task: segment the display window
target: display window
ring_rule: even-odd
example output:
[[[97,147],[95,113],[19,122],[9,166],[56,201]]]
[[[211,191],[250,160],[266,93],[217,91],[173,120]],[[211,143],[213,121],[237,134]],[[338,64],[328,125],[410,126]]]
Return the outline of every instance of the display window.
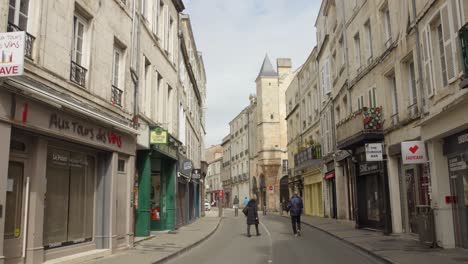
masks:
[[[47,179],[44,209],[44,231],[43,240],[45,249],[54,248],[88,241],[92,241],[93,234],[95,179],[95,157],[86,154],[57,148],[48,148],[46,179]]]

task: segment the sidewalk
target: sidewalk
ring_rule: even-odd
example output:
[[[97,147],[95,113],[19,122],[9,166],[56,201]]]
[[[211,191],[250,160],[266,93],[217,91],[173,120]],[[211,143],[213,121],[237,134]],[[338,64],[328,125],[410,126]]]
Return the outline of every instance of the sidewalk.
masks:
[[[404,264],[424,263],[425,264],[453,264],[468,263],[468,250],[460,249],[431,249],[429,246],[421,244],[416,238],[408,235],[393,234],[389,236],[385,236],[380,232],[359,229],[355,229],[354,222],[343,220],[306,216],[301,216],[302,223],[321,230],[333,236],[365,251],[389,263]]]
[[[139,264],[162,263],[188,250],[202,242],[213,234],[219,226],[221,220],[218,216],[218,211],[213,210],[209,212],[206,212],[206,216],[199,219],[193,223],[182,227],[175,232],[160,234],[150,239],[137,242],[134,248],[118,252],[110,256],[97,258],[84,262],[86,264],[125,264],[132,263]]]

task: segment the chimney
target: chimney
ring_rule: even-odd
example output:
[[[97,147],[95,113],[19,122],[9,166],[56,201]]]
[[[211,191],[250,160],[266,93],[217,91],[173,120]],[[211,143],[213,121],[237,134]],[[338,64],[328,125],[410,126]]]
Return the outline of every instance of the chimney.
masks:
[[[278,74],[280,77],[285,74],[290,74],[292,70],[292,60],[289,58],[278,58],[277,61],[277,70]]]

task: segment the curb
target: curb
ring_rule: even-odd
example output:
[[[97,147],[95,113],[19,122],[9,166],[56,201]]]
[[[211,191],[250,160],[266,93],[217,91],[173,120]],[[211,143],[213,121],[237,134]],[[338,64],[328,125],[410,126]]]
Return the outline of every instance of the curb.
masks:
[[[339,240],[344,242],[349,245],[354,247],[388,264],[396,264],[396,263],[389,259],[385,257],[371,251],[363,247],[353,243],[328,231],[311,224],[303,221],[301,221],[301,224],[308,226],[327,234]],[[282,216],[286,218],[288,217],[286,216]]]
[[[186,252],[200,244],[206,240],[214,234],[217,230],[223,218],[224,217],[221,217],[218,222],[216,226],[209,234],[197,241],[192,244],[187,246],[188,247],[183,248],[178,251],[174,252],[171,254],[167,256],[153,262],[151,263],[154,264],[158,264],[165,263],[170,260]]]

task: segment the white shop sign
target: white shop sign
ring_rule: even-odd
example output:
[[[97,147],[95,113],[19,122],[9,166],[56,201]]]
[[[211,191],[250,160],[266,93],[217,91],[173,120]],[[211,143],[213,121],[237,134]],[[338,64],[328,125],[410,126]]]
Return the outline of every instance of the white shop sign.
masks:
[[[403,164],[419,164],[426,163],[428,159],[427,158],[426,152],[425,145],[423,141],[409,141],[405,142],[402,142],[401,145],[402,160]]]
[[[383,159],[383,155],[382,144],[380,143],[373,143],[369,144],[366,144],[365,146],[366,156],[366,160],[367,162],[374,161],[382,161]]]
[[[23,75],[24,69],[24,60],[25,38],[25,34],[24,30],[19,32],[0,33],[0,77],[14,76]]]

